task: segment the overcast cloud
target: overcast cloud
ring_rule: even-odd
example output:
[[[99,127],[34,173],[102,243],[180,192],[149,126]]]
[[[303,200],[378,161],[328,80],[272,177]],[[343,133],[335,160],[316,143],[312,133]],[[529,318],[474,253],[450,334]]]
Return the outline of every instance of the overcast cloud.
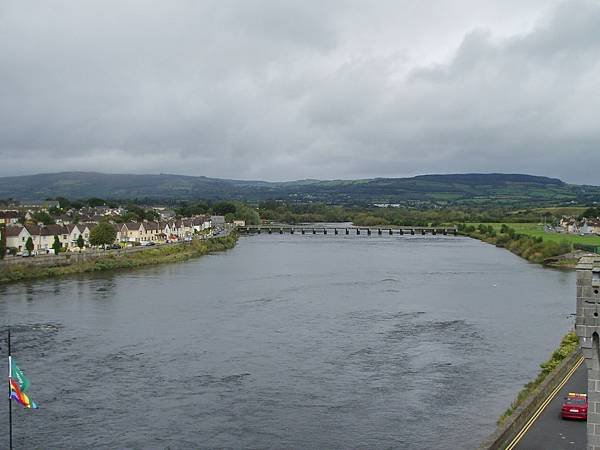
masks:
[[[69,170],[146,173],[162,172],[244,179],[355,178],[462,172],[515,172],[553,176],[572,182],[600,184],[600,0],[495,0],[283,1],[104,0],[100,1],[4,0],[0,5],[0,176]]]

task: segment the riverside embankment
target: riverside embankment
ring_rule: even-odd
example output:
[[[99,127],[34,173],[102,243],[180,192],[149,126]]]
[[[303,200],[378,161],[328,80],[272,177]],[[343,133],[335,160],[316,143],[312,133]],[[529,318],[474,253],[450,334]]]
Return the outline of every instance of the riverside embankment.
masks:
[[[458,227],[459,234],[485,242],[506,249],[530,262],[541,264],[550,267],[565,269],[574,269],[578,259],[572,251],[572,245],[567,242],[545,241],[542,236],[537,237],[531,236],[517,232],[509,226],[504,225],[498,230],[490,225],[480,224],[476,227],[472,225],[459,224]]]
[[[33,279],[120,269],[131,269],[145,266],[183,261],[213,252],[226,250],[234,247],[237,241],[237,234],[233,233],[226,236],[206,239],[194,239],[188,242],[161,245],[152,247],[138,247],[129,249],[109,251],[84,252],[77,254],[37,257],[21,260],[16,263],[7,260],[0,262],[0,284]]]

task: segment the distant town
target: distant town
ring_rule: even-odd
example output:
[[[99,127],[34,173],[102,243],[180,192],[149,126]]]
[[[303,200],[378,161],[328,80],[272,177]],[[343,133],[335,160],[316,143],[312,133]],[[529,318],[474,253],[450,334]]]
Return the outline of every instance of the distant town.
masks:
[[[62,205],[59,201],[49,200],[37,201],[10,202],[0,207],[0,226],[5,228],[4,244],[7,256],[34,256],[40,254],[53,254],[59,252],[81,252],[92,247],[118,248],[187,241],[195,237],[208,237],[221,234],[229,226],[244,226],[246,222],[222,215],[194,214],[184,218],[173,210],[163,206],[122,206],[113,204],[87,205]],[[94,235],[101,223],[104,228],[110,227],[113,231],[108,240],[94,240]]]
[[[584,217],[580,219],[574,216],[563,216],[560,220],[559,224],[555,227],[549,227],[548,231],[562,232],[564,233],[584,235],[600,235],[600,217],[590,218]]]

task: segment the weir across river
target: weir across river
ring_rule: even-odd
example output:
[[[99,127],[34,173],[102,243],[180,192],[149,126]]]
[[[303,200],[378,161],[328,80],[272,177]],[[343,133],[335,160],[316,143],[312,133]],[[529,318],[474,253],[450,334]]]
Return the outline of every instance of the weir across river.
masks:
[[[245,234],[282,234],[286,233],[293,234],[321,234],[325,235],[329,234],[362,235],[360,234],[370,235],[374,234],[379,235],[424,235],[428,234],[433,235],[452,235],[456,236],[458,232],[456,227],[368,227],[346,226],[310,226],[280,225],[264,225],[242,226],[237,227],[238,232]]]

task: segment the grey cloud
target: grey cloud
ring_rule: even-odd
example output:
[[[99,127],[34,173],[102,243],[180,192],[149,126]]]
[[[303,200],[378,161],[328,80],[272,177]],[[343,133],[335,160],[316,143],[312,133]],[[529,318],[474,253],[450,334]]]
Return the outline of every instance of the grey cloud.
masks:
[[[0,11],[0,175],[61,170],[87,170],[179,173],[255,179],[339,178],[410,175],[419,173],[485,171],[525,172],[559,177],[574,182],[597,182],[594,168],[600,164],[600,133],[595,120],[600,98],[596,93],[600,75],[600,3],[590,0],[489,2],[487,11],[476,1],[378,2],[376,7],[363,2],[186,1],[158,2],[77,2],[67,1],[31,2],[22,0],[5,2]],[[517,12],[534,24],[513,23]],[[440,48],[447,48],[448,58],[440,60]]]

